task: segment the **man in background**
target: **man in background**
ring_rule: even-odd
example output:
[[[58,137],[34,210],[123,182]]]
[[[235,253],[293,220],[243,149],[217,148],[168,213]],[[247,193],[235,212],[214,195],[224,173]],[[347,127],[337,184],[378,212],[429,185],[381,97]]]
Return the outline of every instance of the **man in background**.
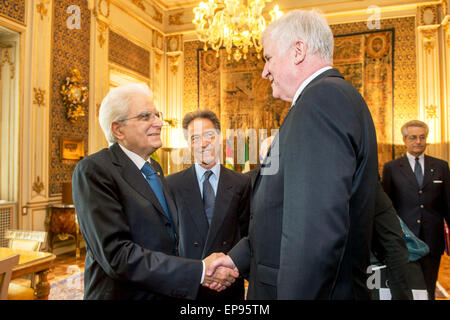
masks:
[[[398,214],[412,232],[427,244],[430,250],[429,254],[419,260],[425,278],[429,299],[434,301],[436,283],[438,275],[441,256],[445,248],[443,220],[450,222],[450,174],[447,162],[424,154],[426,148],[429,129],[426,123],[415,119],[404,124],[401,129],[404,143],[407,151],[405,156],[389,162],[384,165],[382,182],[384,190],[389,196]]]
[[[248,231],[250,196],[251,189],[250,180],[247,176],[226,168],[220,164],[221,145],[220,123],[217,117],[211,110],[199,110],[185,115],[183,119],[183,127],[187,141],[194,156],[195,163],[189,168],[167,177],[167,182],[173,194],[178,210],[180,231],[179,248],[180,256],[192,259],[202,259],[214,252],[227,252],[243,237],[247,235]],[[244,300],[244,279],[238,279],[231,287],[221,292],[216,292],[204,287],[200,288],[197,300]]]

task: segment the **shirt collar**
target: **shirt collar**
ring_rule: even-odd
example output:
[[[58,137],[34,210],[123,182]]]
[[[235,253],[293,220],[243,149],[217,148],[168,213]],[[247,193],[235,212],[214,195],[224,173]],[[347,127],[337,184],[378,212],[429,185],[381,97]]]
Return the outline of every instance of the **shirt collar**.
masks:
[[[216,178],[218,178],[220,173],[220,163],[218,162],[210,169],[206,169],[201,166],[197,163],[193,164],[195,165],[195,169],[198,180],[201,181],[205,172],[209,170],[211,170],[213,174]]]
[[[291,107],[293,106],[300,95],[306,86],[313,80],[318,76],[324,72],[332,68],[331,66],[327,66],[318,70],[304,81],[302,83],[298,89],[297,90],[292,101]]]
[[[132,161],[138,168],[140,170],[141,170],[147,160],[143,159],[142,157],[135,153],[129,150],[123,146],[119,143],[119,145],[124,152]]]
[[[416,157],[412,155],[408,152],[407,151],[406,155],[409,160],[414,161],[415,161]],[[422,154],[418,156],[419,160],[423,160],[424,158],[424,153],[422,153]]]

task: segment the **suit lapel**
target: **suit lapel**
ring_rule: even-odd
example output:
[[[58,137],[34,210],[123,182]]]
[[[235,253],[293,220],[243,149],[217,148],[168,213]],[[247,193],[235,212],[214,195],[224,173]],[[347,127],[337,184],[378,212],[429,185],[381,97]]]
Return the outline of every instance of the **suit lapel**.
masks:
[[[117,143],[114,143],[110,148],[111,151],[115,158],[114,164],[121,167],[122,177],[127,181],[130,186],[145,198],[150,201],[160,214],[162,214],[167,220],[167,217],[162,207],[142,173],[126,154],[125,154]]]
[[[412,170],[409,162],[406,156],[406,154],[404,157],[400,158],[399,167],[400,170],[407,180],[409,180],[409,185],[413,185],[418,188],[419,188],[419,186],[416,178],[413,171]]]
[[[174,224],[176,226],[175,230],[178,230],[178,218],[177,209],[170,192],[164,177],[163,173],[159,171],[157,171],[160,177],[162,184],[163,188],[163,192],[166,200],[167,206]],[[153,164],[154,160],[152,159],[151,161],[153,166]]]
[[[216,198],[215,201],[214,213],[209,230],[204,249],[203,254],[203,258],[208,251],[210,247],[214,244],[214,241],[220,230],[226,217],[229,210],[229,206],[233,197],[233,186],[228,182],[229,180],[228,173],[225,168],[221,165],[220,175],[219,180]]]
[[[426,155],[424,157],[424,178],[422,188],[426,188],[424,187],[429,184],[433,179],[434,173],[436,169],[434,163],[433,159]]]
[[[189,216],[194,222],[203,241],[205,241],[205,236],[207,233],[209,228],[208,223],[204,210],[202,198],[199,187],[194,164],[186,172],[186,182],[183,189],[183,196],[181,197],[183,202],[183,214],[188,214]]]

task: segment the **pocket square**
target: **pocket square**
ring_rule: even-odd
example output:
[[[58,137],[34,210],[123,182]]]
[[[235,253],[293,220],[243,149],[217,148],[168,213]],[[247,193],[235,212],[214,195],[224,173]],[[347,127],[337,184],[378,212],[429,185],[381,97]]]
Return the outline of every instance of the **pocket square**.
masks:
[[[433,183],[443,183],[443,181],[441,180],[434,180]]]

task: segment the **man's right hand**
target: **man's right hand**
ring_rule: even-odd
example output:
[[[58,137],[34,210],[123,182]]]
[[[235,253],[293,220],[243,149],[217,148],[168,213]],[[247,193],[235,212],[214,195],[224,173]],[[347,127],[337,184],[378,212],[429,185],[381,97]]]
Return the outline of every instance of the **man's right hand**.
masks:
[[[235,282],[235,278],[239,277],[239,273],[237,269],[229,256],[222,253],[214,253],[209,256],[202,261],[205,263],[205,276],[202,285],[211,289],[219,292],[225,289]]]

